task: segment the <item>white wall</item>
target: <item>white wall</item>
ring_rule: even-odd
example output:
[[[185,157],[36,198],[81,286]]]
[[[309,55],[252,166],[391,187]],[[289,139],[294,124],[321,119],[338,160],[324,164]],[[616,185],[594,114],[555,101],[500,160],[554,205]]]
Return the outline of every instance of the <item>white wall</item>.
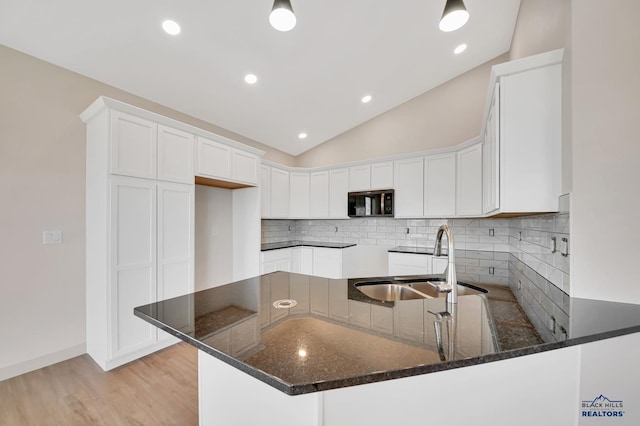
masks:
[[[636,0],[619,0],[603,2],[596,0],[577,0],[572,2],[573,56],[572,120],[573,124],[573,184],[571,226],[573,245],[571,250],[572,296],[635,303],[640,303],[640,286],[637,281],[637,263],[640,258],[640,231],[638,185],[640,181],[640,142],[640,80],[637,75],[640,64],[640,28],[637,24],[637,18],[640,14],[640,3]]]
[[[227,189],[196,185],[195,196],[195,290],[197,291],[213,287],[233,281],[233,253],[231,249],[233,242],[233,212],[232,191]]]
[[[85,344],[85,127],[78,115],[100,95],[105,95],[268,151],[264,157],[285,164],[293,164],[293,157],[241,136],[64,69],[0,45],[0,228],[2,232],[0,240],[0,346],[0,380],[83,353]],[[42,230],[57,229],[63,231],[63,244],[52,246],[42,246]]]

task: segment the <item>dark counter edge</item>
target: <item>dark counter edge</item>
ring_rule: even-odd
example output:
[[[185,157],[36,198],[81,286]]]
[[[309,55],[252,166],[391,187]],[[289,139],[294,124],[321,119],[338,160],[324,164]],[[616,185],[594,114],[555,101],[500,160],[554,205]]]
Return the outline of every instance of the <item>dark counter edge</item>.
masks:
[[[282,242],[274,243],[266,243],[261,245],[261,252],[267,251],[288,248],[305,246],[310,247],[329,248],[342,249],[356,246],[356,243],[332,243],[322,242],[304,241],[295,240],[291,241]]]
[[[134,315],[152,324],[166,332],[240,370],[286,394],[292,396],[390,380],[432,373],[509,359],[592,342],[640,332],[640,325],[576,338],[570,338],[562,342],[549,343],[458,360],[426,365],[335,380],[296,385],[290,385],[275,377],[264,373],[224,353],[203,344],[197,340],[165,325],[135,308]]]

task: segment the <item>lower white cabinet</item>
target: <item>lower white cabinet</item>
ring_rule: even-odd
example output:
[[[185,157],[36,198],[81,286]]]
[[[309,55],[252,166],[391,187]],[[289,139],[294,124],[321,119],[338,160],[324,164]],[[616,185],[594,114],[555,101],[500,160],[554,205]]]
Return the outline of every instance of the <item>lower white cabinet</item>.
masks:
[[[312,247],[306,245],[297,247],[269,250],[261,252],[261,273],[265,274],[277,271],[300,273],[320,277],[337,279],[349,277],[351,269],[355,263],[355,253],[352,247],[340,249],[336,248]]]
[[[291,248],[270,250],[261,252],[261,273],[266,274],[278,271],[291,272],[292,270],[291,266],[292,262]]]
[[[431,259],[433,256],[424,254],[402,253],[388,252],[388,261],[389,275],[417,275],[430,274],[432,270]]]
[[[436,256],[424,254],[388,252],[388,270],[389,275],[412,275],[435,274],[443,274],[448,264],[448,260],[447,256]]]
[[[194,185],[172,183],[136,178],[113,176],[107,179],[108,193],[97,185],[87,184],[87,352],[103,369],[108,370],[145,355],[175,342],[174,338],[133,315],[134,307],[193,292],[194,230]],[[185,327],[192,327],[192,316],[184,317]]]

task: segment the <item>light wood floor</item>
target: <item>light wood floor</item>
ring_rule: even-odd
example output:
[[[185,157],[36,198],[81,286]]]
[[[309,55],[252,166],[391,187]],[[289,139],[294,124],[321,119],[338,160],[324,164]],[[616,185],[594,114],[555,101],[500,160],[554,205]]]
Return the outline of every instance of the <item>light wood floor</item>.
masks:
[[[87,354],[7,380],[0,382],[0,425],[6,426],[75,425],[176,425],[185,426],[198,425],[197,369],[197,349],[185,343],[181,343],[105,373]]]

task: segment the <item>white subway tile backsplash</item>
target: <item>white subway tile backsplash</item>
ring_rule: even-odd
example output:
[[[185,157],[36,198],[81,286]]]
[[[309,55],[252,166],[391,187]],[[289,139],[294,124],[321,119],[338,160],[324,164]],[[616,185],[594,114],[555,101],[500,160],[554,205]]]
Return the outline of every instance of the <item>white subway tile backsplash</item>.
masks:
[[[508,261],[510,252],[527,265],[530,272],[520,271],[524,280],[533,283],[538,279],[548,280],[565,293],[569,293],[570,285],[570,259],[561,255],[562,246],[561,238],[570,238],[570,217],[568,213],[514,218],[462,219],[406,219],[384,218],[361,218],[329,220],[262,220],[262,239],[263,243],[286,241],[295,239],[317,241],[351,242],[364,245],[390,246],[433,247],[437,230],[441,224],[448,223],[452,229],[457,249],[475,251],[472,253],[482,253],[481,259]],[[490,276],[487,271],[473,270],[473,273],[465,272],[476,280],[492,278],[495,282],[504,277],[502,271]],[[479,264],[458,256],[456,260],[461,269],[467,267],[475,267],[480,268]],[[557,243],[557,253],[552,253],[551,239],[555,235]],[[499,270],[509,270],[500,266]]]

